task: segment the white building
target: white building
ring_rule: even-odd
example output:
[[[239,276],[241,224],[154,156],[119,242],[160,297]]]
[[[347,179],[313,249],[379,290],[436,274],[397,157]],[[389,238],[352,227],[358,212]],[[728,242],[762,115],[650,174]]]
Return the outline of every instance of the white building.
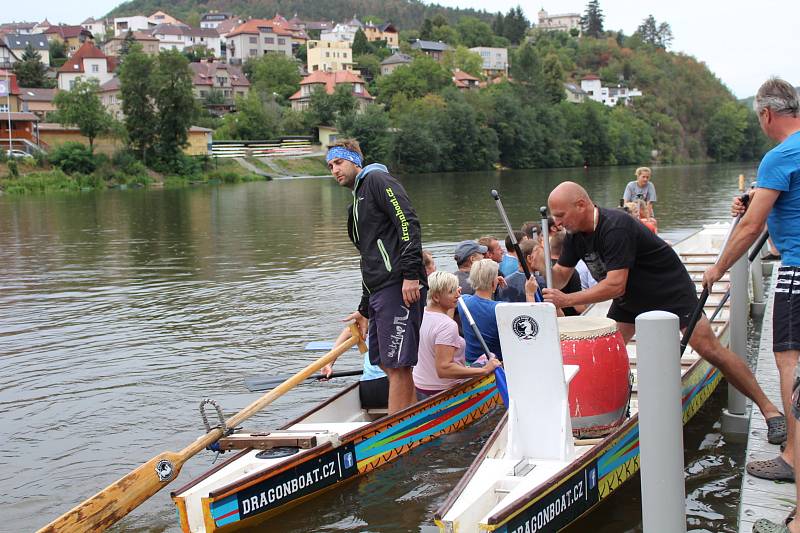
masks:
[[[508,72],[508,52],[506,48],[484,47],[475,47],[470,49],[470,51],[477,53],[481,56],[483,62],[482,66],[483,74],[488,77],[507,76]]]
[[[340,23],[330,30],[323,30],[320,34],[320,40],[325,41],[343,41],[352,44],[354,40],[355,36],[359,29],[363,29],[363,24],[355,18],[354,20],[344,23]]]
[[[147,17],[139,15],[134,16],[114,18],[114,35],[117,36],[123,35],[130,31],[147,31],[151,26]]]
[[[149,33],[159,40],[159,46],[160,50],[176,50],[183,51],[191,47],[200,46],[204,46],[213,52],[215,57],[222,57],[222,50],[221,48],[222,40],[215,29],[207,28],[192,28],[184,25],[164,24],[160,24],[152,29]]]
[[[81,23],[81,27],[90,32],[97,41],[103,40],[107,30],[107,24],[105,19],[98,20],[91,17],[85,20]]]
[[[550,31],[564,31],[568,32],[573,29],[581,30],[581,25],[580,23],[581,15],[577,13],[569,13],[552,15],[548,15],[546,11],[543,9],[538,12],[538,28]]]
[[[220,24],[229,19],[233,18],[233,14],[226,12],[217,12],[213,11],[203,15],[201,18],[200,28],[205,28],[216,29]]]
[[[107,56],[90,41],[86,41],[58,70],[57,74],[58,88],[62,90],[69,90],[74,86],[76,79],[96,79],[101,86],[112,79],[115,66],[115,61]]]
[[[610,107],[616,106],[620,102],[628,105],[630,98],[642,96],[642,92],[636,88],[632,89],[619,85],[615,87],[603,87],[600,78],[591,74],[581,80],[581,89],[586,93],[586,97],[597,102],[602,103]]]

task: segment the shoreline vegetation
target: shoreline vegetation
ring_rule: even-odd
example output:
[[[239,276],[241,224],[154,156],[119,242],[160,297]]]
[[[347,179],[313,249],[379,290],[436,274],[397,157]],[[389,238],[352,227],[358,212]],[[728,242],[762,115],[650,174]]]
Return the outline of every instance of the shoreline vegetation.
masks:
[[[123,155],[116,154],[111,158],[95,154],[94,158],[99,160],[94,169],[90,170],[86,167],[65,169],[44,159],[30,158],[0,161],[0,195],[16,195],[43,194],[148,188],[174,188],[191,186],[228,184],[300,177],[329,175],[324,157],[316,155],[299,158],[270,158],[268,163],[262,158],[247,157],[246,161],[260,172],[254,173],[234,159],[226,159],[206,157],[194,159],[194,164],[186,174],[161,174],[136,163],[130,164]]]

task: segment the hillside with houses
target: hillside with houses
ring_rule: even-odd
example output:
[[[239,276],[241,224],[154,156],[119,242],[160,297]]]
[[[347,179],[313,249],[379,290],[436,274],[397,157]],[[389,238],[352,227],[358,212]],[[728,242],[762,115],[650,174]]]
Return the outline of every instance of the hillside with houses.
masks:
[[[137,4],[128,2],[104,19],[87,18],[78,26],[43,21],[0,23],[0,109],[0,147],[43,158],[66,143],[80,143],[108,157],[131,158],[162,173],[201,172],[185,157],[214,155],[214,142],[226,140],[248,141],[297,137],[324,145],[343,135],[363,138],[367,159],[386,162],[405,172],[627,164],[712,160],[726,161],[757,158],[765,146],[755,118],[703,64],[690,56],[671,53],[669,24],[647,17],[632,35],[605,30],[599,1],[591,0],[584,13],[553,14],[541,9],[531,22],[518,6],[505,13],[451,16],[458,11],[439,12],[404,26],[369,12],[344,18],[275,13],[268,19],[246,15],[253,11],[130,12]]]

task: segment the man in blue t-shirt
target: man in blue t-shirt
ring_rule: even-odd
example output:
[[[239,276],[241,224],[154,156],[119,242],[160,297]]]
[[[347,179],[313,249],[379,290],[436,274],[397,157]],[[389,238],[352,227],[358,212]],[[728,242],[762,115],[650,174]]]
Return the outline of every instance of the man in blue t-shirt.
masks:
[[[727,248],[716,264],[704,273],[703,284],[709,288],[745,253],[761,233],[766,222],[769,233],[781,255],[782,261],[775,290],[773,314],[773,347],[780,376],[781,395],[786,413],[794,412],[794,416],[787,416],[788,438],[785,451],[774,459],[752,462],[746,466],[750,474],[770,479],[794,480],[793,465],[800,464],[800,440],[797,436],[797,420],[800,416],[800,407],[797,403],[797,385],[793,386],[800,348],[800,98],[792,85],[783,80],[772,78],[763,84],[755,97],[754,105],[762,129],[767,136],[780,143],[765,155],[758,169],[757,188],[752,194],[746,210],[739,200],[734,200],[734,213],[745,213],[729,240]],[[762,519],[754,527],[754,531],[765,531],[770,525]],[[794,521],[787,528],[793,532],[800,532],[800,522]]]

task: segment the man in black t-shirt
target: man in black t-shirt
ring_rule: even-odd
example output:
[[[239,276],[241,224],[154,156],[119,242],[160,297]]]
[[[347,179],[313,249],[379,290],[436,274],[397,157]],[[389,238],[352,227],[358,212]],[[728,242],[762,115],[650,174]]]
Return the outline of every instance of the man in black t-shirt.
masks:
[[[616,321],[626,343],[634,336],[636,316],[647,311],[660,310],[672,312],[678,316],[681,330],[686,329],[691,314],[698,302],[694,284],[684,266],[672,248],[642,224],[622,211],[596,207],[586,191],[577,183],[565,182],[554,188],[549,198],[549,206],[555,222],[567,231],[563,251],[552,273],[554,287],[562,288],[571,276],[578,261],[583,259],[597,284],[584,291],[568,294],[554,288],[544,290],[544,299],[558,307],[595,303],[613,299],[608,316]],[[781,415],[776,406],[765,396],[748,367],[741,358],[721,345],[704,316],[697,323],[689,343],[699,355],[721,370],[730,383],[756,403],[766,418]]]

